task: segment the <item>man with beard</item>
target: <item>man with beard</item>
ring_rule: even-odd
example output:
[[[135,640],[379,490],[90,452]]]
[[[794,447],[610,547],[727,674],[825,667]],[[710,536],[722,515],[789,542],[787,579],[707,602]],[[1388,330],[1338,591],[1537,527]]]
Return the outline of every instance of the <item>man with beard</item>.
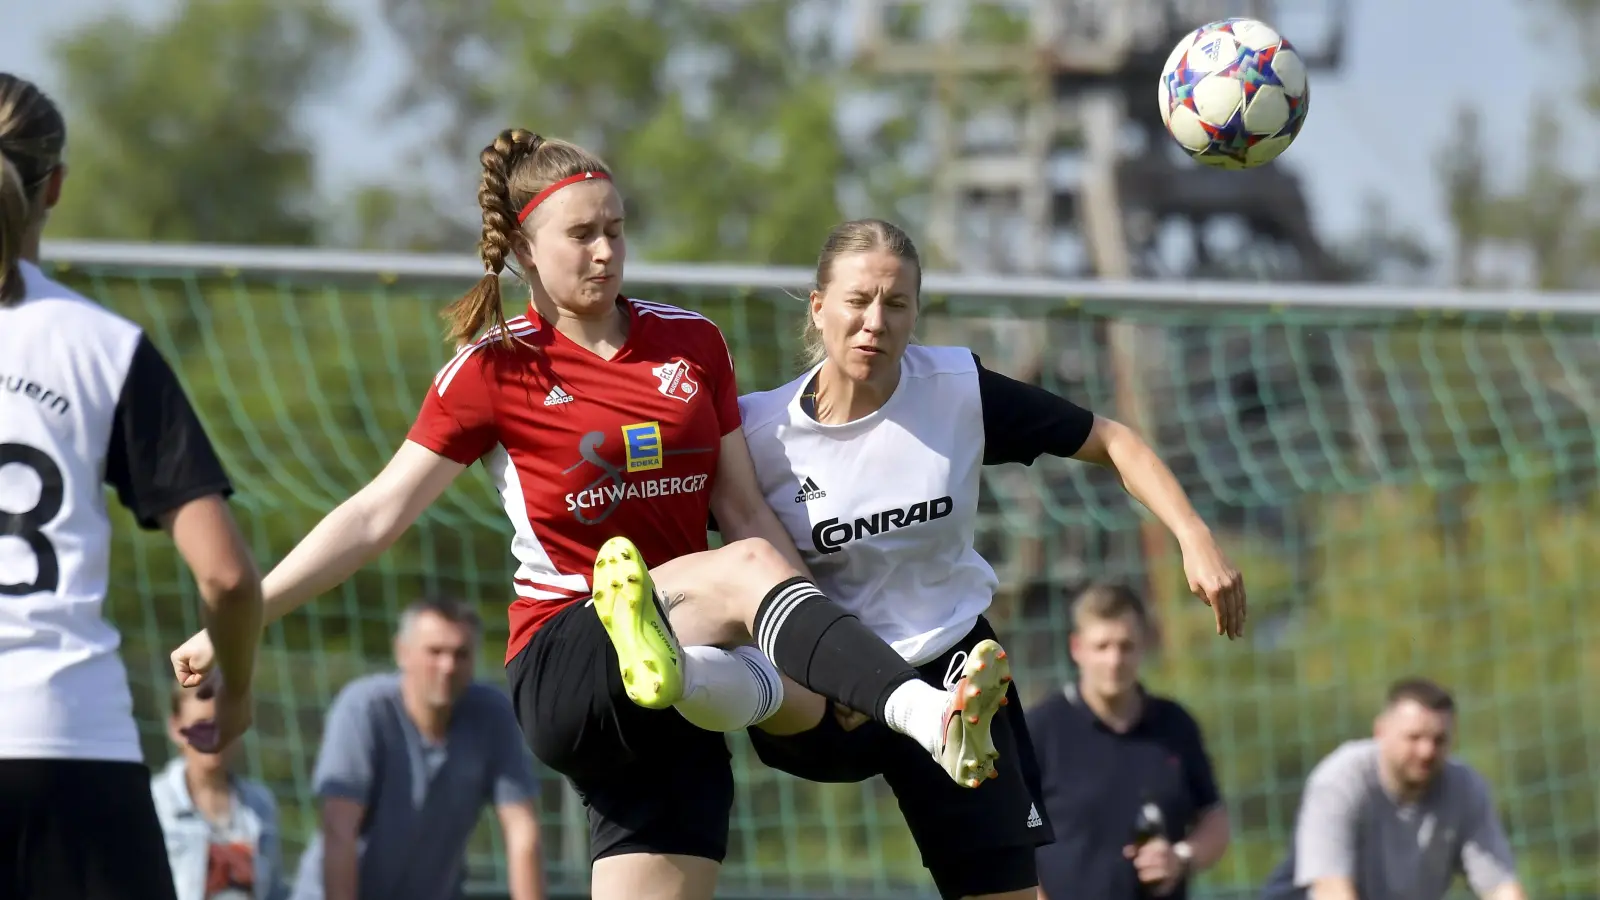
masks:
[[[1446,689],[1424,678],[1410,678],[1395,682],[1375,723],[1374,738],[1345,742],[1321,761],[1307,778],[1290,854],[1270,878],[1261,900],[1441,900],[1459,871],[1476,896],[1485,900],[1523,900],[1526,896],[1516,877],[1513,854],[1496,814],[1486,780],[1466,763],[1448,756],[1455,729],[1455,703]]]
[[[394,644],[398,673],[370,675],[350,682],[338,695],[329,712],[312,784],[321,804],[320,829],[301,858],[294,900],[447,900],[461,896],[466,846],[485,804],[495,808],[504,840],[510,895],[515,900],[543,900],[539,831],[532,800],[538,793],[531,762],[509,700],[505,693],[471,678],[482,629],[476,612],[458,601],[434,599],[416,602],[403,612]]]

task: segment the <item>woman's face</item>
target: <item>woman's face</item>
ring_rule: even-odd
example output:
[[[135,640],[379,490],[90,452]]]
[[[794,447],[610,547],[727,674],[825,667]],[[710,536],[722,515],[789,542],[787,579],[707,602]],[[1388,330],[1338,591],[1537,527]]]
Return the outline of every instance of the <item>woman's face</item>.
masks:
[[[611,310],[620,291],[627,246],[623,232],[623,210],[621,197],[610,181],[597,179],[562,188],[544,200],[524,228],[525,246],[517,248],[521,261],[559,309],[581,317]]]
[[[920,274],[916,265],[882,249],[840,255],[832,261],[826,291],[812,291],[810,312],[814,326],[820,331],[828,363],[844,376],[856,381],[870,381],[894,374],[915,330],[919,304],[917,293]]]

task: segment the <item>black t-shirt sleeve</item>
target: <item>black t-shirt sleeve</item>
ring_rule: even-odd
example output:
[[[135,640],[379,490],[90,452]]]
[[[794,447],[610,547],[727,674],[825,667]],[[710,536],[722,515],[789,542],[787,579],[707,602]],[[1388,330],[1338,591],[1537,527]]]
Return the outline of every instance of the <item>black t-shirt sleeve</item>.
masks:
[[[1213,767],[1205,748],[1199,724],[1180,706],[1176,711],[1182,717],[1184,725],[1182,732],[1184,736],[1180,748],[1187,789],[1194,809],[1199,812],[1206,811],[1220,802],[1220,792],[1216,782]]]
[[[209,494],[231,495],[232,487],[221,464],[173,370],[148,338],[141,334],[116,406],[107,456],[106,481],[116,489],[120,502],[132,512],[142,529],[159,529],[162,515]]]
[[[1066,458],[1076,453],[1089,437],[1095,418],[1093,413],[1049,391],[985,369],[975,353],[985,438],[984,466],[1016,462],[1029,465],[1042,454]]]
[[[1055,745],[1058,732],[1062,731],[1065,717],[1071,714],[1071,705],[1059,691],[1042,702],[1027,708],[1027,724],[1030,737],[1041,768],[1047,768],[1055,762],[1051,750]]]

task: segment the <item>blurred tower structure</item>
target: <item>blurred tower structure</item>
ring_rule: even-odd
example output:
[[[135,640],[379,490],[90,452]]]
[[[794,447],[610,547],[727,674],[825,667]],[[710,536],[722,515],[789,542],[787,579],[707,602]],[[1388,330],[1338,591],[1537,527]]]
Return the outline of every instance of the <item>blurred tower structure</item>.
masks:
[[[1184,159],[1161,125],[1156,102],[1156,81],[1167,54],[1184,33],[1206,22],[1238,14],[1259,18],[1279,28],[1302,53],[1312,74],[1312,117],[1316,108],[1316,72],[1338,64],[1345,25],[1343,0],[1302,0],[1288,5],[1266,0],[853,0],[858,65],[868,73],[929,79],[932,101],[933,181],[928,236],[942,269],[1117,278],[1138,275],[1333,277],[1331,262],[1313,233],[1299,181],[1282,165],[1242,173],[1210,170]],[[1213,252],[1212,232],[1219,221],[1231,224],[1236,252]]]
[[[980,273],[1120,279],[1142,277],[1331,280],[1340,277],[1336,262],[1316,237],[1301,184],[1287,165],[1275,164],[1244,172],[1214,170],[1187,159],[1162,127],[1156,80],[1181,35],[1208,22],[1232,16],[1256,17],[1279,29],[1299,50],[1311,75],[1311,119],[1317,116],[1317,75],[1339,65],[1347,23],[1344,0],[852,0],[857,67],[867,73],[927,83],[933,162],[928,219],[917,223],[935,267]],[[1200,328],[1141,326],[1130,320],[1011,318],[998,305],[981,320],[945,321],[946,332],[929,337],[973,346],[993,368],[1084,397],[1093,371],[1111,376],[1117,417],[1152,437],[1179,474],[1238,468],[1238,437],[1302,426],[1301,389],[1291,350],[1267,340],[1246,348],[1232,335]],[[990,549],[1005,558],[1002,580],[1026,599],[1044,582],[1070,585],[1118,560],[1123,571],[1137,571],[1168,552],[1168,537],[1152,522],[1132,545],[1111,546],[1103,528],[1056,528],[1045,523],[1037,485],[1018,472],[990,478],[996,501],[1035,520],[1037,538]],[[1294,522],[1269,522],[1276,509],[1212,509],[1221,524],[1299,534]],[[1190,409],[1188,443],[1145,409]],[[1152,578],[1148,587],[1158,606],[1176,603],[1168,579]],[[1335,371],[1310,347],[1316,378]],[[1079,488],[1057,481],[1052,489],[1070,497]],[[1301,548],[1285,545],[1285,554],[1303,559]]]

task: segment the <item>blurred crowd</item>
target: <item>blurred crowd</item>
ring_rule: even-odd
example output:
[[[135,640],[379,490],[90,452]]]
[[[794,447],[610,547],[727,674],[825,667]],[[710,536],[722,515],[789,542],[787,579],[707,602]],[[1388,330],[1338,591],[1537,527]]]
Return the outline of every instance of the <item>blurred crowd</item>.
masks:
[[[239,773],[237,743],[220,754],[199,752],[182,739],[185,729],[214,715],[205,688],[174,688],[167,725],[176,752],[151,784],[179,900],[313,900],[364,897],[455,898],[463,891],[466,846],[483,806],[495,809],[502,830],[511,898],[531,900],[544,897],[534,766],[503,691],[471,679],[482,625],[469,606],[433,598],[407,607],[395,632],[393,672],[365,676],[346,684],[329,710],[312,782],[320,807],[319,829],[293,872],[283,858],[276,802],[266,786]],[[1033,746],[1043,776],[1039,791],[1057,839],[1039,850],[1040,898],[1185,898],[1194,878],[1224,859],[1230,840],[1230,819],[1200,726],[1180,702],[1148,691],[1139,677],[1154,627],[1143,598],[1125,585],[1098,582],[1072,600],[1070,650],[1075,676],[1029,709]],[[1291,846],[1260,895],[1263,900],[1439,900],[1460,873],[1480,898],[1522,900],[1514,860],[1484,777],[1451,755],[1456,705],[1447,689],[1425,678],[1402,678],[1382,697],[1371,736],[1350,736],[1309,772]]]

